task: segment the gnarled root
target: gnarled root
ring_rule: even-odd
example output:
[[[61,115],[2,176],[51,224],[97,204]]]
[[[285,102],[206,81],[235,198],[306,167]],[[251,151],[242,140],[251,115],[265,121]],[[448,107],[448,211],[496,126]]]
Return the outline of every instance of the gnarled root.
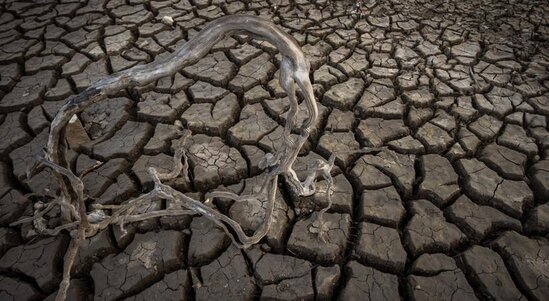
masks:
[[[320,211],[321,215],[330,208],[332,180],[330,173],[334,163],[335,155],[327,161],[320,160],[311,165],[308,178],[301,183],[292,167],[317,118],[318,111],[309,77],[309,65],[295,39],[268,21],[256,16],[234,15],[219,18],[209,23],[190,40],[174,52],[146,65],[139,65],[109,76],[96,82],[80,94],[70,97],[58,112],[51,124],[45,156],[34,168],[51,168],[60,187],[59,192],[48,204],[36,203],[34,217],[22,219],[12,225],[31,222],[40,233],[55,235],[65,230],[70,232],[72,239],[65,261],[62,280],[56,300],[65,300],[70,281],[70,273],[81,242],[112,224],[120,226],[123,232],[125,224],[162,216],[201,215],[207,218],[225,230],[236,246],[246,248],[259,242],[268,232],[272,222],[279,175],[284,176],[297,195],[309,196],[315,193],[315,180],[321,175],[328,183],[328,206]],[[267,154],[260,165],[265,170],[263,184],[256,194],[245,196],[220,191],[211,193],[209,197],[223,197],[237,202],[266,200],[265,219],[253,235],[248,236],[237,222],[217,210],[208,202],[204,203],[193,199],[162,182],[173,179],[183,173],[188,174],[188,161],[182,144],[175,147],[173,171],[161,174],[154,167],[148,170],[154,182],[154,189],[120,205],[92,205],[87,208],[82,178],[75,175],[67,168],[64,157],[65,147],[62,143],[65,127],[71,118],[94,103],[104,100],[123,89],[148,84],[166,76],[171,76],[184,67],[193,64],[208,53],[212,46],[226,36],[242,33],[266,40],[277,47],[282,56],[280,78],[280,84],[289,96],[290,104],[282,144],[274,154]],[[295,94],[296,86],[302,91],[308,115],[301,125],[297,126],[298,102]],[[55,206],[59,206],[62,224],[50,230],[44,218]],[[140,209],[146,208],[159,198],[171,201],[168,209],[144,212]],[[190,135],[190,131],[183,131],[182,142]]]

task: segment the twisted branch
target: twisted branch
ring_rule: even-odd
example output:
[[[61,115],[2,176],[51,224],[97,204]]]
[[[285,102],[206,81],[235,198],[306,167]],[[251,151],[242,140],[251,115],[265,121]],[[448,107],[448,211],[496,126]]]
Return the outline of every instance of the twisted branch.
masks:
[[[72,238],[65,260],[63,279],[55,300],[65,300],[70,280],[70,272],[82,241],[111,225],[119,225],[125,234],[124,224],[162,216],[174,216],[200,214],[225,230],[236,246],[246,248],[259,242],[268,232],[272,222],[279,175],[283,175],[297,195],[309,196],[315,193],[315,180],[321,175],[328,183],[328,207],[322,209],[321,214],[327,211],[331,204],[331,189],[333,181],[330,174],[335,158],[333,154],[329,161],[319,160],[310,167],[308,177],[301,183],[292,167],[317,118],[318,112],[309,75],[309,64],[295,39],[272,23],[257,16],[234,15],[219,18],[209,23],[195,36],[174,52],[146,65],[139,65],[109,76],[96,82],[80,94],[69,97],[52,121],[44,158],[39,160],[33,170],[43,167],[52,169],[59,184],[59,195],[49,203],[36,205],[33,217],[20,220],[12,225],[32,222],[40,233],[55,235],[63,230],[68,230]],[[224,37],[241,33],[267,41],[276,46],[282,56],[279,83],[289,96],[290,106],[284,130],[284,138],[280,147],[274,154],[268,153],[259,165],[265,170],[261,187],[257,193],[243,196],[232,193],[219,191],[211,193],[210,197],[221,197],[236,201],[267,200],[263,224],[249,237],[238,223],[209,205],[209,201],[203,203],[187,196],[162,182],[188,172],[188,161],[182,143],[191,133],[184,130],[183,136],[175,150],[173,171],[160,174],[154,167],[147,170],[154,181],[154,189],[120,205],[92,205],[88,213],[85,202],[84,185],[81,178],[85,173],[78,177],[69,170],[65,161],[64,129],[72,117],[95,103],[103,100],[123,89],[146,85],[166,76],[171,76],[186,66],[194,64],[209,52],[212,47]],[[47,229],[44,215],[57,205],[59,206],[63,223],[55,229]],[[297,126],[296,117],[299,110],[296,95],[296,84],[304,96],[308,116],[301,126]],[[159,198],[169,200],[173,205],[166,209],[147,212],[139,212]],[[290,135],[295,131],[299,135]]]

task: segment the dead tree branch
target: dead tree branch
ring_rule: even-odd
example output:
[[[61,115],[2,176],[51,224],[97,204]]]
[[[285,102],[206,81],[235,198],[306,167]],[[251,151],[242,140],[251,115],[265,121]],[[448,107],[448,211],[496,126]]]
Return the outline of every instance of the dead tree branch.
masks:
[[[283,175],[297,195],[308,196],[315,193],[315,181],[320,176],[327,180],[329,205],[320,212],[327,212],[331,204],[331,189],[333,181],[330,172],[334,164],[335,154],[327,161],[319,160],[309,167],[309,176],[301,182],[292,167],[317,118],[318,112],[309,75],[309,64],[294,38],[270,22],[257,16],[234,15],[222,17],[211,22],[179,49],[172,53],[146,65],[141,65],[116,73],[96,82],[80,94],[70,97],[52,121],[44,158],[38,161],[34,170],[45,167],[53,170],[60,187],[58,195],[49,204],[37,203],[33,217],[20,220],[12,225],[31,222],[40,233],[55,235],[64,230],[68,230],[72,238],[65,260],[63,278],[56,300],[65,300],[69,285],[71,269],[81,242],[111,225],[119,225],[124,233],[125,224],[163,216],[202,215],[224,229],[238,247],[245,248],[257,243],[266,235],[272,222],[279,175]],[[176,147],[173,170],[168,173],[159,173],[154,167],[147,170],[154,181],[154,189],[120,205],[92,205],[87,209],[83,181],[68,168],[65,158],[64,128],[72,117],[95,103],[105,100],[122,89],[146,85],[163,77],[171,76],[186,66],[193,64],[208,53],[215,44],[225,37],[236,34],[246,34],[269,42],[277,47],[282,57],[279,82],[289,96],[290,108],[284,130],[284,139],[279,149],[274,154],[268,153],[260,164],[265,171],[261,187],[257,193],[243,196],[232,193],[219,191],[209,194],[210,198],[221,197],[236,201],[255,201],[266,200],[265,219],[253,235],[248,236],[237,222],[214,208],[209,201],[202,203],[161,182],[176,178],[179,174],[188,172],[188,161],[182,144]],[[298,103],[296,96],[296,85],[302,92],[307,109],[308,117],[301,125],[297,125]],[[59,206],[62,225],[49,230],[44,216],[55,206]],[[173,203],[166,209],[142,213],[140,209],[145,208],[159,198],[168,200]],[[190,135],[190,131],[184,131],[181,143]]]

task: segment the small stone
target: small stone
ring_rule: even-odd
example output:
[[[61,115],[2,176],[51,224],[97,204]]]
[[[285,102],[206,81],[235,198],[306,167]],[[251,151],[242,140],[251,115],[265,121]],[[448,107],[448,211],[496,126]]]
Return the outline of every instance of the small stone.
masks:
[[[173,18],[170,16],[163,16],[161,19],[162,23],[163,23],[169,26],[173,26],[174,22]]]

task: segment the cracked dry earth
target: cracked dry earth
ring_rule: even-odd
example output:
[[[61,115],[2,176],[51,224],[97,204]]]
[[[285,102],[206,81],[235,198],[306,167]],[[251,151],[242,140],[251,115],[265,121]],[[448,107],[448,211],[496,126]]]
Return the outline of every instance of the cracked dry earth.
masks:
[[[242,13],[263,15],[294,35],[308,57],[320,113],[309,140],[296,163],[297,173],[304,178],[308,160],[367,146],[386,147],[377,154],[339,153],[334,170],[333,207],[324,217],[330,224],[324,243],[313,232],[318,210],[327,205],[326,182],[321,181],[314,197],[296,197],[282,181],[276,200],[274,223],[262,243],[244,251],[234,247],[226,234],[203,216],[164,217],[128,225],[126,236],[115,226],[85,242],[75,263],[68,300],[332,300],[546,300],[549,293],[549,75],[549,11],[545,1],[468,1],[464,4],[447,1],[365,1],[359,13],[339,2],[311,4],[306,1],[256,1],[178,0],[156,1],[89,0],[85,3],[43,0],[34,4],[0,0],[0,300],[53,300],[61,278],[63,258],[70,240],[66,233],[55,237],[38,237],[29,226],[9,227],[10,223],[32,213],[33,192],[55,191],[56,185],[48,169],[28,179],[25,172],[45,145],[50,122],[65,99],[106,75],[166,55],[184,43],[209,21],[223,15]],[[249,194],[257,189],[260,158],[280,145],[289,101],[278,83],[279,55],[272,45],[243,36],[223,39],[199,62],[149,86],[127,90],[87,109],[67,127],[69,165],[78,175],[99,160],[103,165],[82,178],[92,203],[119,204],[153,187],[145,168],[153,166],[164,172],[172,169],[172,141],[178,139],[177,120],[194,133],[187,143],[190,171],[169,184],[199,199],[214,188]],[[214,205],[241,224],[250,235],[262,221],[264,204],[219,200]],[[165,15],[174,18],[173,27],[160,22]],[[149,210],[170,206],[160,199]]]

